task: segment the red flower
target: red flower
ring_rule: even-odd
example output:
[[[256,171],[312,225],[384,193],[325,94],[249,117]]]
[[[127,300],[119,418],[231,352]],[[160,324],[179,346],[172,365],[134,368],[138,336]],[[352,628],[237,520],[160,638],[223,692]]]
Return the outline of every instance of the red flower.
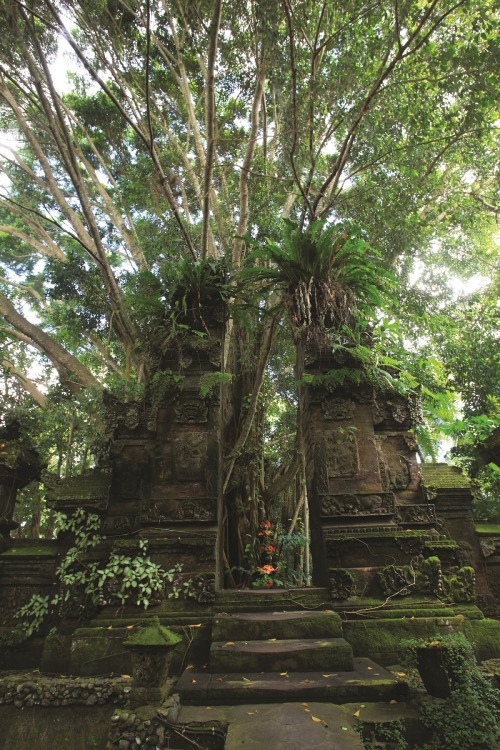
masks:
[[[268,582],[263,585],[268,588],[273,587],[273,582]]]
[[[275,551],[275,550],[274,546],[270,545],[267,547],[267,551],[271,553]]]

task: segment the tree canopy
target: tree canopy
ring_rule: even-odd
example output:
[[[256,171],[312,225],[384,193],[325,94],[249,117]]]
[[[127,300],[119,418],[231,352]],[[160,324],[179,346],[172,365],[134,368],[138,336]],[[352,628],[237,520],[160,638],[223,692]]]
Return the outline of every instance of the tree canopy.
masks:
[[[270,470],[259,485],[261,494],[279,486],[294,455],[296,389],[293,351],[284,309],[291,311],[286,285],[274,285],[290,232],[305,238],[323,232],[351,264],[343,278],[374,274],[398,283],[381,300],[373,297],[378,281],[368,278],[370,291],[359,308],[380,334],[379,352],[405,370],[410,387],[423,387],[429,436],[435,438],[450,419],[442,416],[457,393],[464,402],[464,418],[487,417],[492,430],[499,420],[498,292],[498,246],[499,10],[493,0],[350,0],[344,4],[303,0],[211,0],[78,0],[0,0],[5,31],[0,42],[0,342],[7,404],[54,403],[75,409],[66,399],[107,388],[128,399],[155,376],[158,352],[172,333],[176,318],[166,312],[186,302],[181,289],[186,273],[199,284],[210,274],[229,303],[232,356],[228,360],[236,419],[231,455],[252,443],[265,446]],[[482,290],[457,300],[457,283],[484,276]],[[67,65],[69,81],[62,83],[61,70]]]

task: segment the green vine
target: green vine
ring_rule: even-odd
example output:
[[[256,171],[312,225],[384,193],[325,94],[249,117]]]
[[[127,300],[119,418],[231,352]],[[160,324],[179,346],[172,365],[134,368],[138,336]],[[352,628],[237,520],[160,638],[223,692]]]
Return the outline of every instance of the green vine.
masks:
[[[114,547],[105,561],[88,561],[88,553],[106,539],[100,532],[101,518],[80,508],[70,516],[58,514],[56,522],[57,533],[70,533],[73,541],[56,570],[56,592],[51,596],[33,595],[30,600],[19,609],[15,616],[18,623],[11,633],[6,637],[7,645],[17,645],[39,632],[49,617],[56,621],[68,616],[83,618],[90,615],[100,607],[111,604],[133,604],[146,610],[151,604],[158,603],[165,595],[169,598],[178,598],[184,591],[177,582],[182,566],[178,564],[168,571],[150,559],[147,540],[139,540],[133,555]]]
[[[442,750],[446,748],[455,748],[461,750],[493,750],[500,747],[500,691],[480,670],[475,659],[472,645],[462,633],[437,634],[425,640],[414,639],[402,641],[401,646],[405,648],[411,665],[415,665],[417,648],[421,647],[445,649],[444,660],[446,671],[450,678],[451,692],[450,697],[438,701],[427,696],[423,697],[419,706],[421,719],[424,725],[432,734],[431,739],[423,745],[416,746],[414,750]]]

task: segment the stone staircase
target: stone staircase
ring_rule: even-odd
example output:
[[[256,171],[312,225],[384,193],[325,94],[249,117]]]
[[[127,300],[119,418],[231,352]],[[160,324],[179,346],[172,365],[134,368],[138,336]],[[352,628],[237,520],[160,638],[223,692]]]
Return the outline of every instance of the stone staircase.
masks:
[[[396,680],[392,674],[368,659],[353,657],[352,648],[343,637],[340,617],[332,611],[299,612],[293,611],[280,612],[262,611],[221,614],[214,618],[209,662],[206,669],[197,671],[188,667],[178,680],[176,688],[183,704],[207,704],[318,701],[341,703],[356,700],[388,700],[405,696],[406,685]]]

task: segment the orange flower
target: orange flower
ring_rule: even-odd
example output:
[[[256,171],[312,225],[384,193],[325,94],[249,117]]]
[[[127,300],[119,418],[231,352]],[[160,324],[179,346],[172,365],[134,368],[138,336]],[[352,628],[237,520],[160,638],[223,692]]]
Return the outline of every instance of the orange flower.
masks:
[[[257,570],[266,575],[269,575],[277,570],[278,569],[269,564],[268,564],[261,567],[258,567]]]

